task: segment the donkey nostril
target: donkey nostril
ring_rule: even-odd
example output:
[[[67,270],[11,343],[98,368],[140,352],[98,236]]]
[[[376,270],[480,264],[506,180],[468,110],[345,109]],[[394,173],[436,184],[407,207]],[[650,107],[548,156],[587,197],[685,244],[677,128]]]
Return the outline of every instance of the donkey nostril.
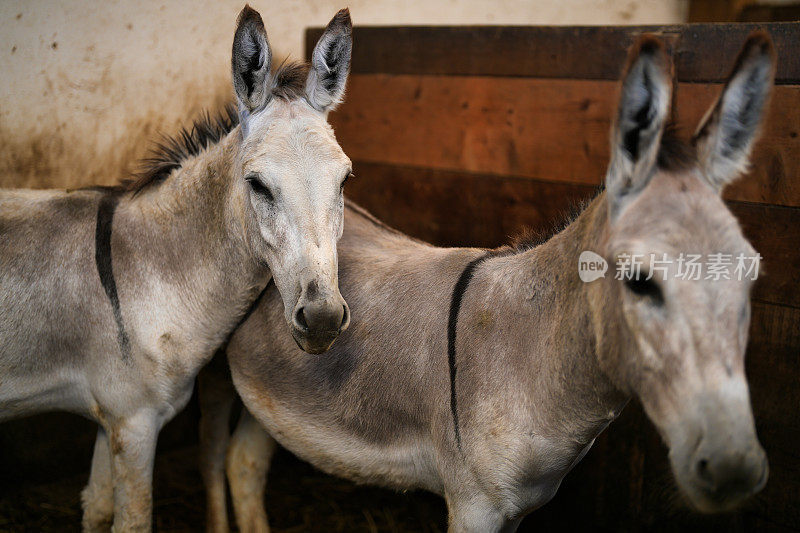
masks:
[[[349,310],[347,305],[342,305],[343,310],[341,323],[340,326],[340,331],[342,331],[348,327],[350,318]]]
[[[713,476],[709,469],[709,461],[704,458],[697,461],[696,465],[696,469],[698,477],[704,481],[708,483],[714,483]]]
[[[296,311],[295,316],[295,322],[304,330],[308,330],[308,325],[305,316],[305,307],[302,307]]]

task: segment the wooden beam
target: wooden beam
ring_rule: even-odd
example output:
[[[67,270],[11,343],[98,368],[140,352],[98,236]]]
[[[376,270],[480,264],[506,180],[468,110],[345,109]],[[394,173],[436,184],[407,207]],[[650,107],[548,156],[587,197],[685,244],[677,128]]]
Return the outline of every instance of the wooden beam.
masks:
[[[468,172],[503,175],[600,186],[609,158],[609,134],[611,119],[617,102],[618,82],[591,80],[388,75],[353,75],[350,80],[347,103],[330,117],[338,138],[346,153],[355,160]],[[726,191],[727,199],[791,206],[800,206],[800,162],[800,86],[780,86],[775,89],[767,122],[754,154],[751,172]],[[721,85],[683,83],[678,86],[676,102],[676,121],[688,136],[720,92]]]
[[[780,60],[777,73],[777,83],[800,84],[800,56],[797,52],[797,44],[800,40],[800,23],[787,23],[739,24],[691,24],[659,26],[574,27],[542,26],[510,27],[465,26],[453,27],[355,27],[352,72],[356,74],[388,74],[502,76],[617,80],[625,61],[627,49],[636,37],[644,32],[661,34],[672,48],[678,80],[688,82],[721,82],[726,78],[740,49],[749,33],[756,29],[766,29],[774,39]],[[321,35],[321,27],[306,30],[306,58]]]

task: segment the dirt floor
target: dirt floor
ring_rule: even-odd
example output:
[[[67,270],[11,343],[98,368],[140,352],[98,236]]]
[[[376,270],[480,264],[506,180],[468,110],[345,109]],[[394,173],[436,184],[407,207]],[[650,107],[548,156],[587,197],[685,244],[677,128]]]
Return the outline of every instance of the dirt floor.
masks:
[[[360,487],[342,480],[323,474],[282,450],[276,454],[268,482],[266,504],[272,530],[276,533],[323,532],[433,532],[446,530],[446,510],[443,500],[433,495],[419,492],[404,494],[368,487]],[[84,474],[54,483],[24,486],[0,496],[0,532],[67,532],[80,530],[80,511],[79,494],[89,474]],[[197,448],[191,447],[158,455],[155,474],[155,529],[159,532],[180,532],[203,531],[205,519],[204,493],[197,465]]]
[[[554,500],[525,518],[518,532],[532,531],[687,533],[743,533],[753,531],[795,532],[800,528],[770,520],[771,514],[782,511],[770,499],[758,497],[738,513],[713,517],[692,513],[682,504],[669,473],[665,449],[645,459],[640,455],[613,453],[619,443],[603,435],[586,458],[565,479]],[[95,424],[74,415],[55,413],[4,423],[0,429],[0,532],[68,532],[80,530],[80,492],[87,480],[95,431]],[[266,506],[273,532],[445,532],[447,515],[443,499],[422,491],[404,493],[358,485],[322,473],[283,450],[276,452],[267,482]],[[197,460],[196,431],[199,412],[193,400],[184,412],[166,426],[160,437],[155,472],[154,525],[157,532],[188,532],[205,530],[205,499]],[[645,425],[644,414],[629,408],[616,423],[619,434],[630,435]],[[773,472],[779,483],[781,472]]]

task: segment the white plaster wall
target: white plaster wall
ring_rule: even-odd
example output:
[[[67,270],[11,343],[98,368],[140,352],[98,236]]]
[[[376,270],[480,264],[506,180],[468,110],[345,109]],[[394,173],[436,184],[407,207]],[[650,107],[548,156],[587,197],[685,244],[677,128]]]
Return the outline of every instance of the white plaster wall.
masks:
[[[229,56],[236,15],[245,2],[238,0],[163,1],[147,0],[136,2],[73,0],[60,2],[40,0],[4,1],[0,7],[0,186],[67,186],[115,182],[134,160],[144,154],[155,131],[171,132],[202,109],[213,108],[230,98]],[[391,1],[387,0],[252,0],[252,5],[263,14],[275,58],[303,57],[304,29],[310,26],[323,26],[339,8],[349,6],[355,25],[445,24],[661,24],[684,22],[688,7],[687,0],[496,0],[492,1],[422,0]]]

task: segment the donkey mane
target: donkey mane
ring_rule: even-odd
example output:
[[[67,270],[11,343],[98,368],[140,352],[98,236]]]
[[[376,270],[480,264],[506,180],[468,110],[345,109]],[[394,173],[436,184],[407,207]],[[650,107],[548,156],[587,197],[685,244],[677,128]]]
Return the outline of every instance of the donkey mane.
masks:
[[[184,127],[174,136],[162,135],[161,140],[156,142],[149,156],[142,161],[134,179],[121,182],[116,188],[123,191],[131,192],[135,195],[152,185],[163,182],[175,170],[181,167],[184,161],[199,154],[203,150],[217,143],[235,128],[239,123],[239,116],[235,106],[229,102],[213,116],[208,111],[202,112],[190,127]],[[305,97],[305,84],[309,68],[306,63],[284,61],[277,69],[271,78],[272,82],[270,89],[272,96],[287,101],[297,100]]]
[[[570,225],[585,209],[590,204],[592,200],[604,190],[604,186],[600,185],[596,190],[592,197],[586,200],[574,201],[568,206],[561,217],[558,222],[550,226],[546,229],[535,230],[528,226],[524,227],[516,234],[512,236],[510,244],[500,248],[506,249],[508,254],[512,254],[523,253],[543,244]]]

